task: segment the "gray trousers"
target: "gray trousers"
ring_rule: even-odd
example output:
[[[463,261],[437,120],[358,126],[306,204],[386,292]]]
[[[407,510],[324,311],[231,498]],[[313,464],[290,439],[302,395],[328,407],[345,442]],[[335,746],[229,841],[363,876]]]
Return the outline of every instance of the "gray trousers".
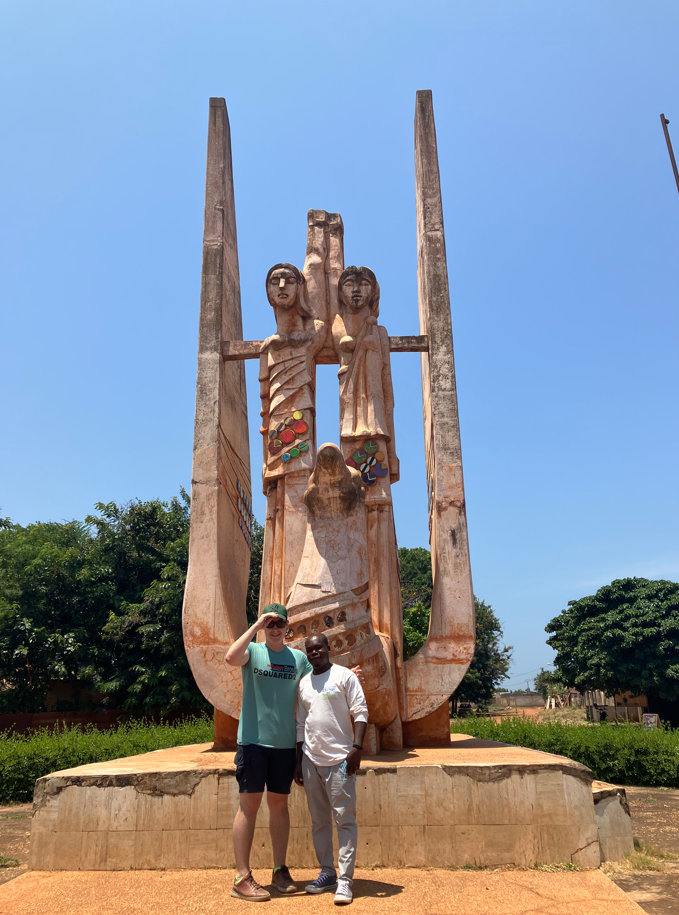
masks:
[[[340,769],[342,763],[325,767],[316,767],[304,753],[302,763],[304,786],[312,822],[312,839],[319,864],[322,872],[335,875],[333,848],[333,817],[337,826],[339,850],[338,862],[340,878],[348,880],[351,886],[354,872],[357,842],[356,807],[356,782],[354,778],[343,779]]]

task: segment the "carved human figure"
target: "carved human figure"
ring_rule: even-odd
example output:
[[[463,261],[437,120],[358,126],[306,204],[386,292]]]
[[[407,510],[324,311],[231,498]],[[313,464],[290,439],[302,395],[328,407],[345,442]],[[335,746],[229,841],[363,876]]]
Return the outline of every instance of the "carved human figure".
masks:
[[[370,723],[380,729],[387,728],[398,716],[399,706],[392,660],[393,650],[389,636],[375,631],[370,611],[369,556],[365,493],[359,472],[348,467],[339,448],[327,442],[320,447],[304,498],[308,513],[303,555],[287,605],[289,626],[285,643],[293,647],[303,646],[308,635],[325,634],[328,639],[333,662],[351,668],[358,664],[362,668]],[[372,729],[373,749],[378,749]]]
[[[315,357],[322,347],[327,333],[327,324],[321,319],[326,310],[325,255],[323,226],[310,224],[307,259],[304,274],[291,264],[277,264],[269,270],[266,280],[267,296],[276,316],[276,332],[262,343],[259,374],[264,457],[263,490],[267,500],[260,605],[276,602],[285,603],[299,563],[306,529],[306,510],[302,499],[315,458]]]
[[[350,266],[340,276],[338,286],[339,310],[334,318],[332,331],[334,344],[340,361],[338,376],[340,384],[340,433],[342,441],[361,443],[367,438],[382,438],[387,448],[390,481],[395,483],[399,477],[398,460],[396,456],[393,416],[394,399],[391,375],[389,340],[386,328],[378,325],[380,290],[375,274],[369,268]]]
[[[389,337],[385,327],[378,325],[380,290],[375,274],[369,268],[352,266],[345,269],[338,279],[337,311],[334,316],[332,330],[333,343],[340,363],[338,375],[340,391],[340,436],[342,452],[348,465],[360,472],[366,495],[371,615],[375,631],[389,637],[393,653],[390,658],[401,704],[405,696],[402,672],[402,610],[400,593],[397,550],[390,485],[399,479],[399,462],[396,454],[393,415],[394,399],[391,375]],[[399,747],[402,739],[400,722],[396,721],[388,733],[383,733],[384,746]]]

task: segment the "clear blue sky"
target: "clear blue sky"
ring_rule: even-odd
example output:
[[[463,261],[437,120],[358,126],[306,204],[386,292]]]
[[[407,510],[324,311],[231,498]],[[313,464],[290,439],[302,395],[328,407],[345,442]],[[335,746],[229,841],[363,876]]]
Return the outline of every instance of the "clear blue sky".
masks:
[[[373,267],[382,287],[381,319],[392,334],[417,333],[413,136],[415,90],[433,89],[441,164],[473,573],[476,593],[494,606],[515,649],[514,685],[553,659],[542,628],[568,603],[621,576],[679,579],[679,527],[677,523],[679,204],[658,116],[665,111],[679,151],[679,5],[673,0],[379,2],[328,4],[305,2],[40,2],[5,0],[0,6],[1,177],[0,268],[1,512],[20,523],[85,517],[96,501],[168,498],[190,482],[208,97],[226,97],[232,129],[245,337],[260,338],[271,331],[272,316],[263,291],[266,270],[277,261],[303,262],[308,207],[342,212],[348,261]],[[399,545],[428,545],[418,356],[393,355],[402,478],[395,495]],[[332,366],[319,374],[319,440],[337,440],[336,380]],[[259,473],[257,382],[253,363],[248,364],[254,481]]]

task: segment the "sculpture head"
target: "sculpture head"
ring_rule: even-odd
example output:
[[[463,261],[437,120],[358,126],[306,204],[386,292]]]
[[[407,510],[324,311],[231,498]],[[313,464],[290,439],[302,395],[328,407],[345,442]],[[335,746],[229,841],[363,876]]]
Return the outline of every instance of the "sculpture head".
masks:
[[[366,267],[348,266],[341,275],[338,283],[339,297],[344,308],[353,313],[358,313],[368,306],[370,316],[379,317],[379,308],[380,288],[373,271]]]
[[[366,499],[359,472],[348,467],[339,448],[334,443],[324,443],[318,450],[314,469],[309,479],[309,484],[303,498],[310,517],[347,517]]]
[[[293,264],[281,263],[273,266],[268,272],[266,280],[267,296],[270,304],[276,309],[281,308],[287,310],[294,308],[301,317],[312,317],[312,313],[306,302],[305,293],[306,282],[304,276]]]

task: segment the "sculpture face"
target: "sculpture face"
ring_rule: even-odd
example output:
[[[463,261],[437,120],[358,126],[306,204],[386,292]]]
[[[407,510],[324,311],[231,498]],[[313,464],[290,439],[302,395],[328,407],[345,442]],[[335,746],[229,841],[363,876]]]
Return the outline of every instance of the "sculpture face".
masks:
[[[365,307],[369,305],[373,292],[373,287],[371,282],[365,276],[355,274],[347,277],[343,282],[340,288],[340,297],[343,304],[351,313],[358,313]]]
[[[269,279],[267,286],[267,294],[270,304],[275,307],[281,307],[288,309],[295,305],[297,298],[298,285],[297,280],[293,273],[289,270],[284,268],[279,268],[273,272]]]

